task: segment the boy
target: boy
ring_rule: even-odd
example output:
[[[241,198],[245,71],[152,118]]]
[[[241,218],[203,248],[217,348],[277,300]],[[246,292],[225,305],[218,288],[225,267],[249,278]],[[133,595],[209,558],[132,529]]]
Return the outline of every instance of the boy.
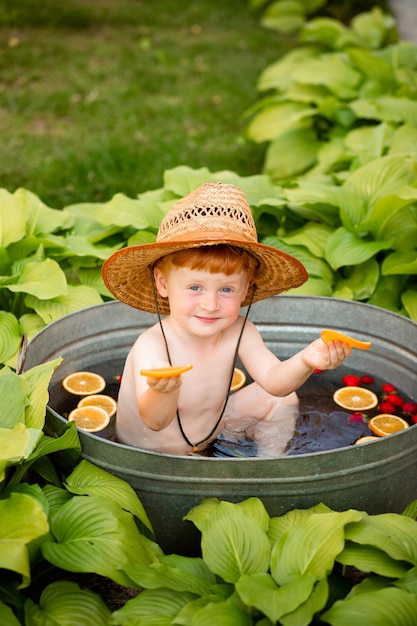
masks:
[[[189,454],[202,449],[223,430],[237,431],[240,423],[265,426],[266,445],[261,446],[269,457],[281,454],[293,432],[297,410],[296,391],[316,369],[324,370],[338,367],[352,353],[349,345],[337,341],[326,344],[318,338],[296,355],[282,362],[266,347],[254,324],[240,315],[241,307],[301,285],[308,278],[305,269],[297,259],[279,250],[259,243],[251,211],[244,192],[232,184],[206,183],[177,202],[162,220],[155,243],[127,247],[113,254],[102,267],[105,284],[118,299],[134,307],[158,314],[158,322],[139,336],[127,357],[119,393],[116,432],[120,442],[164,453]],[[237,355],[254,382],[229,397],[229,389]],[[192,369],[182,375],[165,378],[152,378],[139,375],[141,370],[192,363]]]

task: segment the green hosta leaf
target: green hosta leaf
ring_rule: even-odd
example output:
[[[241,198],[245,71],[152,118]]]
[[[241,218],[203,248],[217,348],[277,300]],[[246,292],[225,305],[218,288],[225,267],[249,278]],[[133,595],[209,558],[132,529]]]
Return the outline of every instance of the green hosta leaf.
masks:
[[[251,575],[242,576],[236,583],[236,589],[245,604],[251,607],[255,607],[268,617],[272,623],[276,623],[282,616],[295,610],[309,597],[313,589],[316,578],[311,575],[303,575],[295,577],[286,584],[280,587],[275,583],[271,575],[266,573],[260,573]]]
[[[400,189],[405,186],[414,184],[416,179],[417,171],[417,163],[414,158],[402,155],[389,155],[374,160],[358,169],[351,174],[346,181],[340,193],[342,197],[346,191],[354,193],[367,207],[371,207],[373,204],[382,198],[394,194]]]
[[[325,280],[320,279],[315,277],[309,277],[307,281],[302,285],[298,288],[292,289],[286,292],[286,295],[318,296],[324,296],[329,297],[333,295],[332,287],[331,283]]]
[[[29,213],[28,207],[21,199],[21,193],[16,192],[13,195],[4,189],[0,189],[0,248],[7,248],[10,244],[23,238],[26,232],[26,225]]]
[[[344,140],[344,144],[352,153],[358,157],[360,165],[363,165],[382,156],[389,145],[394,131],[392,127],[384,123],[373,126],[364,126],[348,132]]]
[[[45,327],[45,323],[43,321],[38,315],[31,313],[26,313],[19,318],[20,327],[21,327],[22,334],[26,334],[28,340],[32,339],[37,333]]]
[[[410,234],[406,230],[415,230],[417,226],[417,221],[415,215],[415,206],[411,206],[409,211],[407,209],[409,205],[414,205],[417,198],[417,188],[406,186],[396,192],[378,200],[369,209],[365,220],[362,222],[361,227],[373,233],[376,239],[382,239],[385,232],[393,241],[395,246],[406,245],[409,241],[409,247],[415,247],[416,238],[410,238]]]
[[[304,248],[300,247],[288,246],[280,239],[275,237],[266,237],[263,241],[264,244],[277,248],[294,256],[303,263],[310,277],[313,276],[325,281],[329,284],[333,284],[334,280],[334,275],[331,269],[325,260],[317,257]]]
[[[307,104],[296,102],[281,101],[271,105],[260,111],[249,124],[247,128],[247,135],[250,140],[259,143],[271,140],[281,135],[293,127],[297,128],[304,119],[316,114],[313,108]]]
[[[49,529],[47,517],[39,501],[24,493],[13,493],[7,498],[0,501],[0,518],[2,522],[0,526],[0,568],[16,572],[28,580],[30,576],[29,547],[30,542],[46,534]]]
[[[318,513],[328,513],[333,511],[323,503],[320,503],[308,509],[294,509],[278,517],[271,518],[268,533],[271,543],[275,544],[288,529],[299,523],[303,522],[311,516]]]
[[[136,625],[151,626],[171,626],[174,620],[184,606],[195,600],[195,595],[187,592],[179,592],[167,589],[159,589],[157,590],[143,590],[137,597],[130,600],[120,609],[115,611],[112,615],[113,623],[118,626],[132,626]]]
[[[122,570],[133,558],[143,563],[150,563],[156,560],[151,542],[139,533],[132,515],[122,510],[117,503],[97,496],[75,496],[56,513],[51,520],[51,530],[58,543],[47,541],[42,544],[42,555],[55,566],[77,572],[93,572],[105,576],[122,585],[134,587],[134,583]]]
[[[25,603],[25,626],[49,625],[66,626],[101,626],[109,626],[111,613],[100,596],[87,589],[81,590],[77,583],[64,581],[60,581],[48,585],[43,591],[38,606],[31,599]]]
[[[46,406],[49,399],[49,395],[48,388],[52,374],[62,361],[62,357],[54,360],[39,364],[20,375],[28,382],[29,390],[28,396],[29,404],[26,409],[25,422],[28,427],[43,429],[45,420]]]
[[[329,237],[326,248],[326,253],[325,257],[330,266],[335,270],[343,266],[348,266],[362,264],[370,259],[382,250],[388,249],[392,247],[392,241],[365,241],[347,230],[343,227],[340,227]]]
[[[95,217],[103,224],[107,225],[114,224],[122,227],[131,226],[138,229],[152,229],[157,230],[163,217],[163,213],[158,202],[154,196],[143,196],[139,199],[132,199],[118,192],[109,202],[100,206],[95,213]]]
[[[144,508],[133,488],[125,481],[94,465],[83,459],[77,466],[65,481],[65,486],[71,493],[79,495],[98,495],[103,498],[107,498],[112,501],[117,501],[120,507],[136,516],[153,534],[152,525]]]
[[[212,587],[216,582],[215,576],[210,572],[202,559],[189,558],[176,555],[170,555],[166,556],[159,556],[159,561],[148,565],[143,565],[137,562],[132,562],[125,567],[126,574],[142,588],[147,589],[153,589],[164,588],[179,591],[186,591],[201,596],[209,593]]]
[[[316,183],[310,183],[300,180],[298,188],[290,189],[285,189],[284,192],[288,199],[290,209],[305,219],[324,223],[331,227],[339,223],[339,192],[338,188]]]
[[[385,93],[395,85],[395,71],[393,66],[386,60],[381,58],[369,51],[358,48],[351,48],[347,53],[354,66],[368,77],[378,82],[381,88],[381,93]]]
[[[82,257],[87,257],[91,256],[95,259],[105,260],[112,254],[120,248],[119,244],[112,246],[96,245],[89,240],[89,237],[80,235],[76,235],[70,234],[65,237],[65,243],[66,249],[65,254],[60,256],[67,257],[71,256]]]
[[[218,602],[214,603],[208,603],[206,606],[195,613],[194,623],[200,626],[213,626],[214,623],[219,626],[252,626],[253,622],[251,617],[237,606],[228,602]]]
[[[145,230],[139,230],[131,237],[127,241],[127,245],[131,246],[132,245],[141,245],[149,243],[154,243],[156,239],[155,233]]]
[[[307,59],[300,65],[294,69],[293,75],[293,79],[297,82],[304,84],[310,84],[323,85],[326,87],[340,99],[350,99],[355,97],[357,93],[357,88],[362,78],[361,74],[353,69],[344,61],[342,56],[339,56],[335,55],[313,59]]]
[[[272,30],[275,30],[280,33],[288,34],[297,32],[301,27],[305,20],[305,11],[301,2],[296,0],[278,0],[268,5],[261,19],[261,25]]]
[[[377,239],[386,239],[390,237],[394,238],[393,248],[396,250],[410,250],[416,248],[417,234],[417,207],[414,205],[409,205],[394,213],[388,221],[383,223],[378,235]]]
[[[377,286],[373,295],[369,298],[368,303],[372,305],[387,309],[396,313],[400,313],[400,299],[403,288],[403,283],[398,276],[380,276]]]
[[[113,298],[113,296],[104,284],[101,272],[101,268],[97,267],[95,268],[80,268],[77,273],[79,281],[84,285],[94,289],[101,295],[109,298]]]
[[[194,507],[184,516],[184,520],[192,521],[197,528],[202,533],[203,528],[207,525],[210,513],[214,509],[219,505],[220,502],[219,498],[207,498],[201,501],[198,505]]]
[[[364,516],[360,522],[350,524],[346,529],[346,539],[362,545],[367,545],[375,547],[387,553],[391,558],[404,561],[413,565],[417,565],[417,522],[408,517],[392,513],[386,513],[378,515]]]
[[[0,395],[1,399],[0,418],[0,426],[4,428],[12,428],[19,423],[25,423],[25,410],[28,403],[27,396],[29,393],[29,386],[25,379],[11,371],[8,367],[0,369]]]
[[[211,179],[212,175],[208,169],[204,167],[198,169],[194,169],[184,165],[181,165],[165,171],[163,175],[164,187],[175,196],[179,197],[183,197],[204,183]]]
[[[300,605],[297,609],[292,612],[285,615],[281,616],[281,622],[282,626],[308,626],[314,623],[314,616],[326,606],[329,596],[329,586],[327,578],[323,578],[316,583],[312,592],[305,602]]]
[[[379,279],[380,269],[378,262],[374,259],[371,259],[361,264],[349,268],[346,278],[342,278],[336,281],[336,285],[333,293],[333,297],[343,297],[342,294],[347,288],[352,295],[351,299],[358,300],[366,300],[374,293]]]
[[[388,154],[403,153],[414,153],[417,157],[417,129],[415,126],[408,124],[403,124],[396,129],[391,138]]]
[[[408,505],[407,506],[401,514],[409,517],[415,520],[417,520],[417,499],[415,500],[414,500]]]
[[[417,597],[399,589],[387,588],[368,593],[349,596],[344,600],[338,601],[327,611],[321,616],[321,620],[332,626],[379,626],[400,626],[414,626],[417,620]]]
[[[267,536],[258,523],[252,516],[248,516],[242,508],[232,503],[220,501],[210,512],[207,520],[203,527],[201,544],[203,557],[211,571],[220,576],[227,582],[236,582],[241,575],[262,572],[266,572],[269,566],[270,544]]]
[[[268,512],[267,512],[263,503],[259,498],[255,497],[251,497],[241,502],[237,503],[237,506],[241,508],[247,516],[253,519],[265,533],[268,531],[270,519]]]
[[[356,567],[359,571],[370,572],[383,576],[393,578],[398,578],[404,575],[409,569],[409,565],[404,562],[392,559],[382,550],[368,546],[359,545],[352,542],[347,541],[343,550],[337,557],[337,562],[342,564]]]
[[[383,275],[413,274],[417,274],[417,250],[412,251],[402,251],[394,252],[385,258],[382,264],[381,271]]]
[[[304,25],[299,36],[300,42],[315,43],[321,43],[333,50],[338,50],[350,45],[359,45],[359,40],[356,34],[350,29],[344,26],[341,21],[335,19],[322,17],[310,20]]]
[[[362,513],[354,510],[349,510],[342,513],[335,512],[321,513],[314,514],[294,525],[284,532],[272,549],[270,567],[272,576],[277,584],[284,585],[300,574],[310,574],[318,579],[323,578],[332,570],[336,556],[342,551],[344,543],[344,526],[355,521],[359,521],[362,517]]]
[[[359,118],[371,119],[389,123],[406,123],[417,127],[417,102],[413,100],[406,98],[390,96],[378,96],[380,97],[358,99],[350,103],[350,107]]]
[[[297,67],[312,59],[317,58],[318,52],[316,48],[312,46],[296,47],[295,49],[289,52],[280,59],[267,67],[261,72],[257,87],[259,91],[268,91],[272,89],[283,91],[294,82],[293,74]]]
[[[417,596],[417,567],[413,567],[415,568],[410,569],[407,573],[398,580],[392,583],[397,587],[409,592]]]
[[[21,622],[17,619],[12,610],[9,606],[0,601],[0,623],[9,626],[21,626]]]
[[[291,232],[287,235],[281,236],[281,240],[290,245],[303,246],[307,248],[311,253],[318,257],[323,257],[327,241],[333,229],[325,225],[312,222],[309,222],[297,230]]]
[[[0,428],[0,481],[5,480],[5,468],[18,464],[29,457],[32,452],[43,435],[41,430],[29,429],[22,424],[18,424],[12,428]]]
[[[396,25],[395,20],[392,15],[385,13],[378,7],[373,7],[371,11],[361,13],[352,18],[351,25],[353,31],[359,35],[364,45],[366,45],[370,48],[378,48],[382,46],[385,39],[389,33],[395,29]]]
[[[22,335],[17,318],[10,312],[0,310],[0,363],[6,363],[16,352],[18,350]]]
[[[34,296],[29,295],[25,297],[25,302],[28,307],[33,308],[46,324],[65,315],[82,309],[102,303],[102,299],[95,289],[82,285],[68,285],[68,291],[67,295],[62,296],[46,301],[40,300]]]
[[[401,294],[401,300],[404,307],[407,313],[411,319],[417,322],[417,289],[408,289]]]
[[[265,160],[265,169],[268,174],[274,180],[280,180],[293,177],[303,172],[315,164],[317,156],[317,152],[320,146],[320,142],[317,139],[316,133],[311,127],[301,127],[291,129],[285,132],[280,136],[272,141],[268,147]]]
[[[44,261],[38,262],[29,262],[23,266],[22,271],[16,283],[8,285],[8,289],[16,293],[20,292],[36,296],[40,300],[46,300],[65,295],[67,292],[67,284],[65,275],[57,262],[51,259],[45,259]]]

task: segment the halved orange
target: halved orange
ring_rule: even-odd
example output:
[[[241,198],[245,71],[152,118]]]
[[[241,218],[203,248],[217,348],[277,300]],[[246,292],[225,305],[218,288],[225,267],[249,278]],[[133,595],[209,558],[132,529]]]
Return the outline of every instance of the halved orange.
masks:
[[[370,390],[362,387],[352,386],[338,388],[333,394],[333,398],[336,403],[343,408],[355,411],[361,411],[368,410],[378,405],[378,398],[376,394]]]
[[[110,423],[110,416],[106,410],[97,406],[87,406],[83,407],[78,407],[69,413],[68,421],[75,421],[77,428],[90,432],[96,432],[105,428]]]
[[[355,442],[355,444],[361,444],[370,442],[378,439],[378,437],[376,436],[365,436],[358,438]]]
[[[371,431],[380,436],[385,436],[399,432],[409,427],[409,424],[405,420],[398,416],[393,414],[380,414],[371,418],[369,421],[368,425]]]
[[[176,366],[161,368],[157,368],[140,370],[140,374],[147,377],[154,378],[167,378],[177,376],[192,369],[193,365],[189,364],[184,366]]]
[[[243,387],[246,381],[246,376],[244,372],[240,369],[236,367],[234,369],[233,376],[230,388],[230,391],[235,391]]]
[[[341,332],[329,329],[323,329],[320,334],[321,338],[326,344],[331,341],[338,340],[344,342],[348,344],[353,348],[361,349],[362,350],[368,350],[371,346],[371,342],[362,341],[349,336]]]
[[[103,377],[96,373],[88,371],[77,371],[66,376],[62,381],[62,385],[66,391],[75,395],[85,396],[86,395],[97,394],[104,390],[106,383],[105,379]]]
[[[117,403],[115,399],[108,395],[102,394],[94,394],[87,396],[83,397],[78,403],[77,407],[93,406],[97,406],[106,410],[111,418],[116,412],[117,408]]]

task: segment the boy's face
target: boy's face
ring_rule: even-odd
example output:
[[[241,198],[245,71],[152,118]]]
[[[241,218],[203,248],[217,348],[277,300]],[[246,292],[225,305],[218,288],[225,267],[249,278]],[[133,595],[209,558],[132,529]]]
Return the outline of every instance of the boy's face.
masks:
[[[238,317],[241,305],[246,296],[248,288],[248,279],[245,272],[228,275],[190,269],[186,267],[172,267],[165,275],[156,267],[154,271],[156,287],[161,296],[168,298],[170,309],[170,316],[180,324],[187,331],[200,336],[208,336],[213,335],[229,327]]]

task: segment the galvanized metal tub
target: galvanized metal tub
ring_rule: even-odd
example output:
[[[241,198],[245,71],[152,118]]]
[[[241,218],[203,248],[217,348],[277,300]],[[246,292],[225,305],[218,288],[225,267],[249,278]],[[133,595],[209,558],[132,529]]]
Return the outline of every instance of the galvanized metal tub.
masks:
[[[275,458],[216,458],[168,455],[143,450],[111,441],[80,431],[84,458],[129,482],[143,503],[154,527],[157,541],[166,552],[193,554],[198,551],[199,536],[193,525],[182,517],[203,498],[214,497],[234,502],[253,496],[260,497],[271,515],[278,515],[295,508],[307,508],[322,501],[335,510],[354,508],[372,513],[401,512],[417,495],[417,425],[367,445],[352,445],[327,451]],[[317,337],[322,327],[335,328],[372,342],[372,349],[366,352],[356,350],[348,362],[352,370],[374,372],[396,385],[412,398],[417,398],[417,324],[392,312],[365,304],[322,297],[280,296],[254,305],[250,315],[269,347],[280,357],[289,357]],[[120,372],[128,351],[139,334],[156,321],[154,316],[114,301],[76,312],[50,324],[30,342],[25,369],[60,356],[65,359],[52,378],[47,416],[47,429],[56,434],[65,421],[59,410],[62,399],[61,379],[68,373],[85,369],[98,370],[106,377],[113,375],[116,367]]]

